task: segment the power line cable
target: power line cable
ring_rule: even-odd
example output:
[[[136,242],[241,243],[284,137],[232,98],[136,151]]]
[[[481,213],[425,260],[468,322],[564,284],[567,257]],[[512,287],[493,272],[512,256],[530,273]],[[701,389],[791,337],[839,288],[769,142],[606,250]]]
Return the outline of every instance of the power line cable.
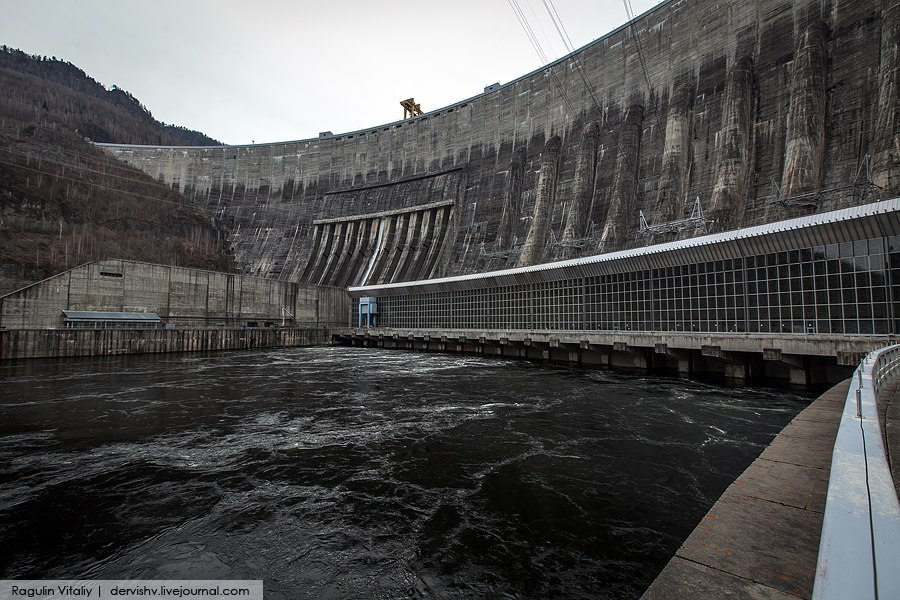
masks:
[[[551,0],[544,0],[544,5],[562,40],[564,46],[569,50],[570,54],[574,53],[574,49],[563,24]],[[573,56],[571,58],[577,67],[577,71],[590,95],[594,103],[595,107],[599,109],[601,105],[597,97],[593,85],[586,76],[584,71],[583,64]]]
[[[562,41],[564,46],[569,53],[572,53],[574,50],[573,46],[555,8],[551,0],[543,0],[543,3]]]
[[[65,175],[61,175],[51,171],[43,170],[18,164],[0,159],[1,164],[42,174],[77,183],[89,185],[93,187],[131,196],[163,203],[171,204],[182,207],[192,208],[203,208],[203,207],[190,203],[185,196],[185,202],[181,202],[173,201],[137,193],[92,182],[87,182],[71,177]]]
[[[41,161],[67,168],[89,173],[92,173],[140,185],[161,185],[149,176],[145,179],[137,179],[94,169],[81,165],[76,162],[72,164],[55,160],[45,156],[36,156],[26,152],[17,151],[8,148],[4,150],[9,154],[14,154],[39,161]],[[127,167],[116,167],[123,170],[127,170]],[[25,165],[21,168],[27,168]],[[79,160],[76,156],[76,161]]]
[[[517,0],[508,0],[522,27],[537,53],[539,57],[546,65],[549,61],[534,33],[528,21]],[[547,66],[552,83],[559,93],[568,110],[568,114],[574,115],[575,111],[553,72],[552,66]]]
[[[622,0],[628,17],[640,63],[647,87],[648,96],[650,95],[652,88],[646,63],[635,25],[635,20],[632,9],[630,4],[630,0]],[[658,110],[654,103],[653,109],[660,131],[663,135],[665,131],[663,128]],[[648,97],[648,103],[651,99]]]
[[[535,24],[534,29],[539,32],[544,43],[544,47],[548,49],[548,52],[544,53],[551,59],[556,53],[552,39],[547,34],[542,24],[542,20],[538,15],[531,0],[523,0],[531,13],[532,18],[531,22]]]
[[[236,217],[241,209],[240,204],[237,211],[225,213],[214,207],[207,206],[173,190],[166,190],[172,193],[177,193],[184,198],[184,202],[168,200],[87,181],[59,174],[53,171],[39,169],[11,162],[0,160],[0,164],[4,164],[10,166],[93,187],[148,200],[191,208],[198,208],[204,210],[212,217],[221,212],[220,216],[231,215]],[[293,227],[294,223],[291,217],[295,209],[290,207],[286,212],[282,212],[282,218],[275,215],[267,222],[268,226],[288,228]],[[44,162],[76,170],[83,167],[75,167],[62,163],[56,162],[46,158],[41,158]],[[152,181],[121,178],[127,181],[144,185],[152,185]],[[202,194],[198,198],[202,200]],[[103,176],[110,176],[108,173]]]
[[[508,2],[530,42],[541,60],[544,65],[549,62],[541,46],[529,24],[517,0],[508,0]]]

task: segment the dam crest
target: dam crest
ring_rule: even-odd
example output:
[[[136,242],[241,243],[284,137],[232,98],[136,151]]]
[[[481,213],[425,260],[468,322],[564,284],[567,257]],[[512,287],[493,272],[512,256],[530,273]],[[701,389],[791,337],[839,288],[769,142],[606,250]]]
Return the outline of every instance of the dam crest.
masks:
[[[745,3],[671,0],[554,63],[481,95],[411,119],[321,138],[260,145],[186,148],[102,145],[105,149],[196,201],[226,230],[237,260],[245,275],[328,286],[372,285],[469,274],[600,254],[767,223],[884,200],[898,195],[898,8],[890,0],[787,2],[760,0]],[[704,218],[691,218],[699,202]],[[640,228],[641,214],[653,228]]]

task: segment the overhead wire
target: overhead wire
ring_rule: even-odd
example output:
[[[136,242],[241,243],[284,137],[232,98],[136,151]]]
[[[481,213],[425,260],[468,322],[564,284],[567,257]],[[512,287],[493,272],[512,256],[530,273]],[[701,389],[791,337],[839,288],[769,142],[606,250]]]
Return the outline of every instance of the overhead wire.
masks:
[[[42,161],[60,166],[64,168],[75,169],[79,171],[97,174],[107,177],[117,179],[138,185],[151,185],[157,182],[151,178],[143,179],[138,179],[95,169],[81,165],[77,161],[84,159],[76,155],[74,164],[63,162],[44,156],[34,155],[30,153],[18,151],[8,148],[4,149],[7,154],[14,154],[38,161]],[[109,164],[117,169],[126,171],[130,168],[103,162],[104,165]],[[25,166],[17,165],[23,168],[29,168]]]
[[[531,26],[527,18],[517,0],[508,0],[509,4],[516,16],[525,33],[542,62],[546,64],[550,62]],[[552,82],[567,108],[570,115],[574,115],[576,112],[558,81],[552,70],[552,66],[547,67]]]
[[[120,194],[124,194],[138,198],[183,207],[204,209],[213,217],[213,208],[197,202],[202,199],[203,194],[194,194],[190,196],[177,192],[185,201],[177,201],[169,200],[105,185],[61,174],[51,170],[37,168],[7,161],[0,159],[0,164],[22,169],[75,183],[79,183]],[[74,170],[89,171],[107,177],[111,177],[135,184],[147,186],[155,183],[153,179],[137,179],[120,176],[58,161],[45,157],[39,157],[5,148],[6,152],[30,157],[35,160],[39,159],[46,163],[55,165]],[[292,227],[294,222],[290,217],[290,211],[286,214],[281,214],[267,222],[274,226],[285,227]],[[58,147],[47,146],[48,149],[60,150]],[[125,166],[116,167],[126,170],[130,168]]]
[[[556,9],[551,0],[543,0],[543,3],[559,35],[563,42],[564,46],[570,53],[574,51],[573,45],[564,27]]]
[[[543,25],[542,20],[538,13],[536,11],[534,5],[534,0],[524,0],[526,6],[531,16],[531,24],[536,36],[540,33],[540,38],[543,42],[545,48],[547,48],[546,56],[551,60],[556,53],[552,40],[548,35]]]
[[[541,60],[545,64],[549,61],[541,46],[539,41],[534,33],[517,0],[507,0],[531,44]]]
[[[648,96],[651,92],[652,88],[645,59],[635,25],[635,19],[631,5],[629,0],[623,0],[624,7],[629,21],[639,60],[642,70],[647,88]],[[653,110],[657,121],[657,124],[661,132],[665,131],[662,126],[661,118],[654,104]]]
[[[9,146],[3,149],[8,153],[17,154],[38,160],[50,160],[49,156],[38,153],[43,150],[49,153],[54,157],[70,160],[74,165],[67,165],[90,171],[89,167],[82,167],[80,163],[91,164],[106,169],[133,174],[142,172],[134,167],[107,155],[98,156],[87,153],[66,149],[60,146],[33,140],[28,140],[25,144],[26,151],[18,151]],[[137,183],[143,182],[132,177],[118,176],[123,179]],[[94,171],[104,175],[114,176],[106,170],[102,171]],[[55,162],[63,166],[68,166],[63,163]]]
[[[552,0],[543,0],[544,5],[560,36],[563,42],[564,47],[568,50],[570,54],[574,53],[574,48],[572,43]],[[577,66],[577,71],[581,78],[593,101],[596,108],[600,109],[601,105],[598,99],[593,85],[588,79],[584,72],[584,68],[577,58],[573,56],[572,59]]]
[[[186,202],[173,201],[137,193],[92,182],[86,182],[80,179],[60,174],[50,171],[27,166],[12,162],[5,161],[0,158],[0,164],[39,173],[45,175],[51,176],[60,179],[80,183],[94,187],[149,200],[184,207],[199,207]],[[47,160],[46,162],[52,163],[52,161]],[[141,182],[146,185],[147,181]]]

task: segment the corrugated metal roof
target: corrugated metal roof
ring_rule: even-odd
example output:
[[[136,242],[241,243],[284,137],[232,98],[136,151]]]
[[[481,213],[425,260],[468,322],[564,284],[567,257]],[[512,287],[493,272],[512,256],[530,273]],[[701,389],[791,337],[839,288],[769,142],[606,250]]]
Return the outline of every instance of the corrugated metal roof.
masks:
[[[788,235],[792,232],[819,226],[845,223],[858,219],[900,211],[900,197],[888,200],[741,229],[691,238],[639,248],[625,250],[599,255],[490,272],[414,281],[370,285],[347,288],[350,293],[392,289],[494,278],[511,275],[518,275],[562,268],[582,266],[679,251],[729,242],[738,242],[775,234]]]
[[[161,319],[157,313],[135,312],[92,311],[61,310],[68,320],[113,321],[148,321],[159,322]]]

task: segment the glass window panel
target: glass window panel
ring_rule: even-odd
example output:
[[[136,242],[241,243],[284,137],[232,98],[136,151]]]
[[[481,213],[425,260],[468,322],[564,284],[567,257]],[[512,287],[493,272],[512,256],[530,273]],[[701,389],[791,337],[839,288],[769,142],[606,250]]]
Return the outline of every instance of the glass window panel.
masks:
[[[816,261],[813,263],[814,273],[816,275],[826,275],[826,267],[827,263],[824,261]]]

